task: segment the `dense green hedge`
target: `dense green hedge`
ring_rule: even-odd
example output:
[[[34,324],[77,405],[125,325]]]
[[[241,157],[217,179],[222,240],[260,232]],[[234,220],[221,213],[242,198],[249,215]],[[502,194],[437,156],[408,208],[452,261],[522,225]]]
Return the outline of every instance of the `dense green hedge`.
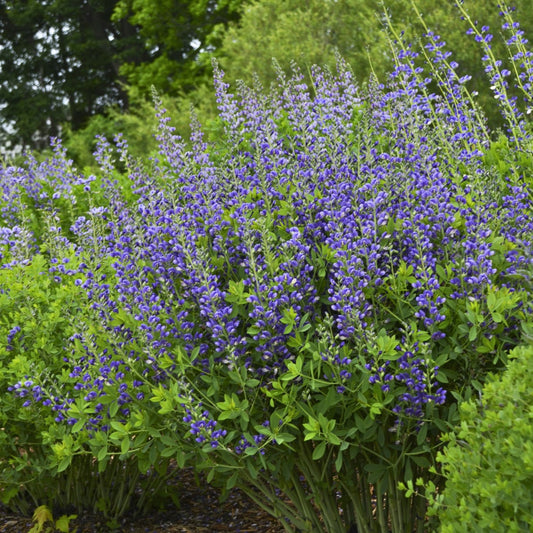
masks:
[[[460,405],[461,422],[457,432],[448,434],[446,448],[436,458],[442,465],[446,480],[446,487],[436,509],[442,524],[442,533],[468,533],[472,532],[503,533],[530,531],[533,527],[533,345],[515,348],[510,355],[511,361],[503,375],[490,378],[485,385],[480,398]]]

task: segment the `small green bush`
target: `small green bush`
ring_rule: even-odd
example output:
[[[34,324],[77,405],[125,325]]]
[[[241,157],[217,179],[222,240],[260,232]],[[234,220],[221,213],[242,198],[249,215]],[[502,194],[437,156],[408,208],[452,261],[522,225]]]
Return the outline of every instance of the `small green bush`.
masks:
[[[100,512],[109,519],[117,519],[125,514],[139,513],[168,503],[166,486],[168,459],[161,459],[145,437],[139,434],[145,431],[135,428],[135,445],[121,446],[121,431],[102,433],[95,437],[87,432],[79,431],[71,424],[65,424],[59,408],[64,403],[72,403],[73,410],[87,393],[83,388],[84,379],[73,375],[93,357],[101,357],[111,345],[105,334],[95,327],[86,293],[80,283],[80,259],[71,249],[53,250],[63,256],[62,261],[50,260],[46,254],[36,254],[23,264],[0,268],[0,394],[2,398],[0,421],[0,502],[8,511],[30,516],[35,507],[33,533],[52,531],[51,509],[54,514],[75,511]],[[54,530],[69,531],[67,516],[56,519]],[[65,399],[62,390],[73,385],[78,397]],[[82,334],[91,338],[92,344],[84,347],[79,340]],[[0,247],[0,256],[4,250],[8,262],[14,257]],[[100,352],[92,353],[90,349],[97,351],[97,346],[104,346]],[[42,246],[52,248],[50,240]],[[20,386],[27,389],[21,395]],[[103,274],[105,265],[98,270]],[[170,495],[176,503],[178,497]]]
[[[438,502],[438,511],[443,533],[478,532],[506,532],[531,531],[533,524],[533,346],[516,347],[510,354],[511,361],[507,369],[501,376],[492,378],[485,384],[480,402],[469,401],[460,405],[461,425],[457,433],[448,435],[449,443],[438,457],[447,478],[446,488]]]

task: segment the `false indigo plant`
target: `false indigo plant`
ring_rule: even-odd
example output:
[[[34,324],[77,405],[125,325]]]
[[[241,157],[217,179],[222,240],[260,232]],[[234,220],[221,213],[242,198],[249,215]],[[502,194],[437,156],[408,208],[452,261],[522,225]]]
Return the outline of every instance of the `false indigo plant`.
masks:
[[[146,472],[170,458],[208,471],[208,479],[228,490],[237,485],[290,531],[427,531],[426,502],[416,492],[405,497],[398,486],[416,478],[442,488],[445,480],[433,469],[441,435],[456,423],[458,402],[469,398],[490,372],[505,368],[507,351],[520,344],[531,327],[532,217],[528,126],[514,107],[505,107],[512,135],[493,141],[441,38],[427,30],[424,68],[416,66],[417,51],[399,38],[393,48],[398,63],[386,86],[374,80],[361,89],[341,59],[337,75],[315,67],[310,88],[296,66],[290,76],[279,70],[278,86],[267,92],[239,84],[234,95],[215,62],[214,78],[219,114],[217,142],[209,142],[193,116],[190,144],[176,136],[156,95],[160,152],[145,165],[130,157],[124,138],[115,139],[126,180],[114,165],[111,145],[102,137],[97,152],[105,194],[97,196],[93,179],[82,183],[88,211],[73,214],[50,261],[54,282],[62,284],[67,276],[88,300],[83,321],[67,339],[58,393],[43,395],[39,376],[21,376],[9,389],[29,409],[53,408],[55,421],[72,438],[81,438],[104,472],[113,458],[138,457],[139,471]],[[20,169],[5,169],[2,240],[5,268],[23,259],[17,251],[24,240],[29,259],[35,253],[24,231],[24,220],[11,203],[10,176],[26,177]],[[6,350],[12,350],[20,333],[15,323],[6,325]],[[66,247],[76,258],[76,268],[66,267]],[[522,170],[507,155],[523,153]],[[529,81],[518,74],[526,93]]]
[[[57,509],[75,508],[101,512],[113,519],[133,510],[142,511],[164,496],[167,459],[133,453],[122,453],[121,441],[110,440],[101,432],[97,436],[75,431],[75,418],[67,414],[96,394],[91,390],[114,378],[104,363],[114,370],[118,363],[107,354],[113,351],[106,331],[102,329],[98,317],[91,308],[86,284],[99,269],[99,244],[104,241],[102,216],[107,210],[112,194],[102,195],[98,178],[77,176],[58,142],[53,157],[41,163],[30,157],[27,169],[6,167],[0,179],[4,193],[0,235],[0,365],[3,373],[0,382],[3,398],[0,420],[3,429],[0,436],[1,501],[12,510],[28,515],[37,506],[45,503]],[[97,357],[101,372],[89,383],[90,375],[82,370],[94,363]],[[101,406],[91,412],[93,423],[100,421]],[[139,485],[145,489],[138,498]]]

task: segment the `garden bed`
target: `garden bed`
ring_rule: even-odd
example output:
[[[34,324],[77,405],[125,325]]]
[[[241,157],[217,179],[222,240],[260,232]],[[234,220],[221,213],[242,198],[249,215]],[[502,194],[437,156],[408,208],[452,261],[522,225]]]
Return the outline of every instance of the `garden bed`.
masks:
[[[256,505],[241,491],[237,489],[232,490],[227,500],[221,503],[218,490],[202,482],[198,484],[191,469],[185,469],[180,475],[179,485],[181,508],[170,507],[135,519],[125,517],[114,529],[110,528],[105,518],[100,515],[83,514],[71,522],[70,531],[78,533],[102,533],[110,531],[119,531],[123,533],[204,533],[212,532],[269,533],[279,533],[283,531],[276,521]],[[32,519],[11,514],[0,507],[0,533],[23,533],[29,531],[32,526]]]

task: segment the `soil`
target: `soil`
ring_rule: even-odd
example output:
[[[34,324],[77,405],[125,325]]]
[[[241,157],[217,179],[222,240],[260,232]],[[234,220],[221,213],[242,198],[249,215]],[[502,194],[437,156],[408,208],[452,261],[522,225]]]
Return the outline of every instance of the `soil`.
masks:
[[[237,489],[233,490],[225,501],[221,504],[218,490],[204,483],[197,483],[191,471],[186,471],[180,479],[180,508],[174,508],[133,519],[124,518],[120,523],[111,528],[106,519],[99,515],[82,514],[70,522],[70,533],[212,533],[228,532],[235,533],[283,533],[283,527],[274,519],[260,508],[241,491]],[[28,533],[33,525],[31,518],[13,515],[0,507],[0,533]]]

